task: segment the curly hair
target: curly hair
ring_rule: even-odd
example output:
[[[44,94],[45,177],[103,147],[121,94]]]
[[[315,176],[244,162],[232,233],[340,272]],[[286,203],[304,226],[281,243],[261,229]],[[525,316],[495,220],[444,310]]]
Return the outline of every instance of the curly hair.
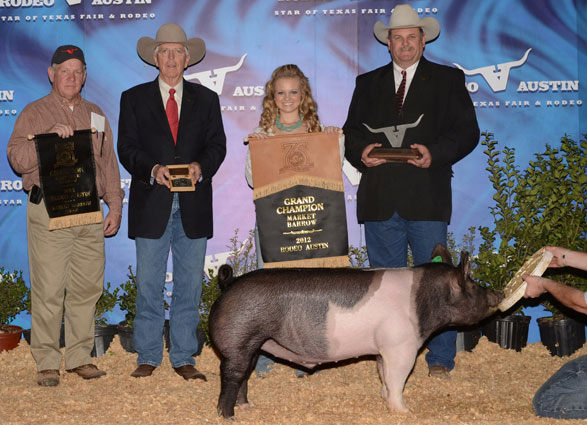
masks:
[[[274,99],[275,93],[275,82],[281,78],[298,78],[300,82],[301,97],[301,101],[299,109],[302,116],[303,121],[307,124],[308,132],[319,132],[320,128],[319,119],[317,113],[317,106],[312,96],[309,81],[296,64],[287,64],[279,67],[273,71],[271,78],[265,85],[265,96],[263,100],[263,110],[260,120],[259,125],[264,131],[268,132],[275,123],[275,119],[278,113],[278,109]]]

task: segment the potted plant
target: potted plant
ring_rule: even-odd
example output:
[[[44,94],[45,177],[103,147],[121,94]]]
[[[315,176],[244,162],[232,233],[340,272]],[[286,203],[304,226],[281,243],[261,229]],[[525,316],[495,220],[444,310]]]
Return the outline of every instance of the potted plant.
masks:
[[[585,342],[585,321],[570,312],[563,313],[556,307],[546,307],[552,314],[551,316],[538,318],[537,320],[542,344],[546,346],[552,356],[557,356],[562,357],[570,355],[583,346]]]
[[[0,270],[0,351],[13,349],[17,346],[20,340],[23,329],[22,327],[10,324],[19,313],[28,310],[30,305],[30,292],[22,276],[22,271],[9,272],[2,267]]]
[[[487,148],[484,152],[488,158],[489,178],[495,192],[494,197],[495,205],[489,208],[495,222],[493,229],[482,226],[478,228],[483,240],[474,267],[475,277],[496,290],[502,290],[528,257],[545,245],[560,245],[583,251],[587,248],[587,214],[585,204],[587,193],[587,178],[585,171],[587,164],[587,141],[583,140],[580,145],[566,136],[561,139],[560,149],[556,149],[547,145],[544,153],[537,154],[523,171],[515,165],[515,149],[505,147],[501,153],[491,133],[483,133],[484,139],[481,143]],[[501,319],[512,321],[522,321],[525,327],[530,318],[521,319],[521,306],[513,314]],[[515,336],[502,338],[497,342],[508,344]],[[514,324],[500,325],[491,324],[495,328],[513,328]],[[562,281],[576,287],[577,280]],[[520,332],[518,336],[527,338],[527,329]],[[525,342],[520,342],[515,348],[525,347]],[[547,274],[560,273],[549,268]]]
[[[587,140],[582,140],[580,144],[565,136],[561,140],[560,146],[555,148],[547,145],[544,152],[536,155],[536,159],[530,163],[520,184],[520,191],[532,194],[533,199],[524,206],[526,216],[534,217],[532,233],[527,236],[540,240],[544,245],[563,246],[573,250],[587,252],[587,208],[585,202],[587,198]],[[542,342],[550,351],[552,355],[564,356],[572,354],[585,343],[585,316],[577,314],[561,305],[547,293],[541,298],[543,306],[553,315],[537,319]],[[587,273],[567,268],[563,269],[547,269],[544,275],[555,280],[583,291],[587,291]]]
[[[133,330],[134,320],[136,313],[136,295],[137,291],[136,282],[136,277],[132,270],[132,266],[129,265],[128,279],[120,287],[123,292],[118,298],[119,308],[125,312],[125,320],[118,325],[117,330],[122,347],[128,352],[135,353],[133,338]]]
[[[102,294],[96,304],[95,317],[95,332],[94,347],[91,353],[91,356],[96,357],[102,356],[108,349],[117,331],[117,325],[107,324],[105,314],[112,311],[118,302],[118,296],[119,288],[117,288],[113,291],[111,291],[111,283],[107,282]]]
[[[137,293],[136,278],[132,270],[132,266],[128,265],[129,272],[127,275],[128,279],[115,291],[118,295],[118,289],[122,289],[125,293],[117,297],[120,309],[125,312],[125,320],[119,323],[116,328],[122,347],[127,351],[131,353],[136,353],[133,340],[134,330],[134,321],[136,314],[136,297]],[[164,326],[164,335],[167,348],[169,350],[170,346],[169,323],[166,319]],[[164,300],[164,306],[167,311],[169,306],[166,300]]]
[[[516,190],[523,177],[515,163],[515,149],[506,147],[500,153],[492,133],[481,133],[484,137],[482,143],[486,148],[484,152],[488,158],[489,179],[495,192],[493,197],[495,204],[489,208],[493,219],[493,230],[483,226],[477,227],[482,239],[478,255],[474,259],[472,271],[476,280],[494,290],[503,291],[507,284],[529,256],[541,247],[540,241],[523,239],[520,225],[524,212],[519,202],[520,193]],[[500,314],[484,323],[483,332],[490,341],[497,342],[501,347],[514,349],[519,352],[526,344],[530,318],[523,315],[521,308],[507,314]]]

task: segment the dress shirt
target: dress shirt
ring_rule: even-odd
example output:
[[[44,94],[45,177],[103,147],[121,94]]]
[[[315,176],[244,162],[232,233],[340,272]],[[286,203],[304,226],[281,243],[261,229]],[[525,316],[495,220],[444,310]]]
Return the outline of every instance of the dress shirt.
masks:
[[[404,93],[404,97],[403,100],[405,100],[405,96],[407,95],[410,85],[416,71],[419,61],[405,69],[406,73],[406,85]],[[395,90],[396,94],[403,78],[401,73],[403,69],[393,62],[394,79],[395,83]]]
[[[170,86],[159,78],[158,80],[164,108],[165,109],[170,95],[169,91],[172,87],[176,90],[174,97],[177,103],[178,107],[178,120],[181,115],[181,107],[183,91],[183,79],[181,79],[179,84],[175,87]]]

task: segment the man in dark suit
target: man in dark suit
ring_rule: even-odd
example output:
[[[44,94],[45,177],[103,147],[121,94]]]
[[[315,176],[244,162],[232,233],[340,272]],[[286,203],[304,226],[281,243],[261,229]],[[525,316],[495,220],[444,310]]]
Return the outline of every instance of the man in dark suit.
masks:
[[[218,96],[212,91],[198,84],[190,83],[183,79],[184,70],[202,59],[205,53],[205,43],[199,38],[188,39],[182,28],[175,24],[164,24],[158,31],[155,39],[144,37],[137,42],[137,51],[141,59],[159,69],[159,76],[153,81],[136,86],[122,93],[120,105],[118,148],[120,161],[132,176],[129,200],[129,237],[135,239],[137,258],[137,282],[136,315],[134,325],[134,346],[138,353],[137,368],[131,375],[136,378],[150,376],[161,363],[163,351],[162,335],[165,318],[163,297],[168,258],[171,248],[173,263],[173,292],[169,315],[170,325],[170,361],[175,371],[185,379],[207,379],[196,368],[192,354],[198,351],[197,330],[207,238],[212,237],[212,178],[225,157],[226,139],[221,118]],[[195,191],[172,192],[169,164],[185,164],[195,185]]]
[[[451,166],[471,152],[478,143],[479,130],[473,105],[466,89],[463,72],[456,69],[430,62],[422,56],[426,43],[438,37],[440,26],[434,18],[420,18],[412,7],[404,4],[395,7],[388,27],[381,22],[375,23],[374,32],[378,40],[388,46],[392,59],[390,64],[358,76],[347,119],[343,128],[346,138],[345,148],[347,160],[362,173],[357,196],[357,220],[364,225],[369,262],[372,267],[405,267],[407,263],[407,251],[410,246],[415,265],[428,262],[436,242],[446,244],[448,223],[451,216]],[[456,331],[448,331],[438,335],[430,341],[426,358],[431,376],[447,379],[454,364]],[[373,148],[413,148],[419,156],[403,162],[388,162],[380,157],[371,155]]]

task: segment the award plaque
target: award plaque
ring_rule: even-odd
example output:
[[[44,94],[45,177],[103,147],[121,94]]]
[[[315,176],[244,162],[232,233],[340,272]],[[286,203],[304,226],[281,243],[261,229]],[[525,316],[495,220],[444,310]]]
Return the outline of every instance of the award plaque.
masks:
[[[377,148],[372,149],[368,156],[371,158],[385,159],[388,162],[406,162],[411,159],[420,159],[422,156],[417,149],[395,148],[379,148],[375,147]]]
[[[28,136],[30,140],[34,140],[38,160],[40,184],[46,209],[49,217],[49,230],[54,230],[99,223],[103,221],[99,198],[96,183],[96,176],[93,147],[93,139],[92,130],[75,130],[73,137],[61,138],[55,133],[40,134]]]
[[[167,166],[170,172],[170,191],[175,192],[194,191],[195,187],[194,183],[189,173],[189,168],[188,164],[184,164],[180,165],[169,165]]]

